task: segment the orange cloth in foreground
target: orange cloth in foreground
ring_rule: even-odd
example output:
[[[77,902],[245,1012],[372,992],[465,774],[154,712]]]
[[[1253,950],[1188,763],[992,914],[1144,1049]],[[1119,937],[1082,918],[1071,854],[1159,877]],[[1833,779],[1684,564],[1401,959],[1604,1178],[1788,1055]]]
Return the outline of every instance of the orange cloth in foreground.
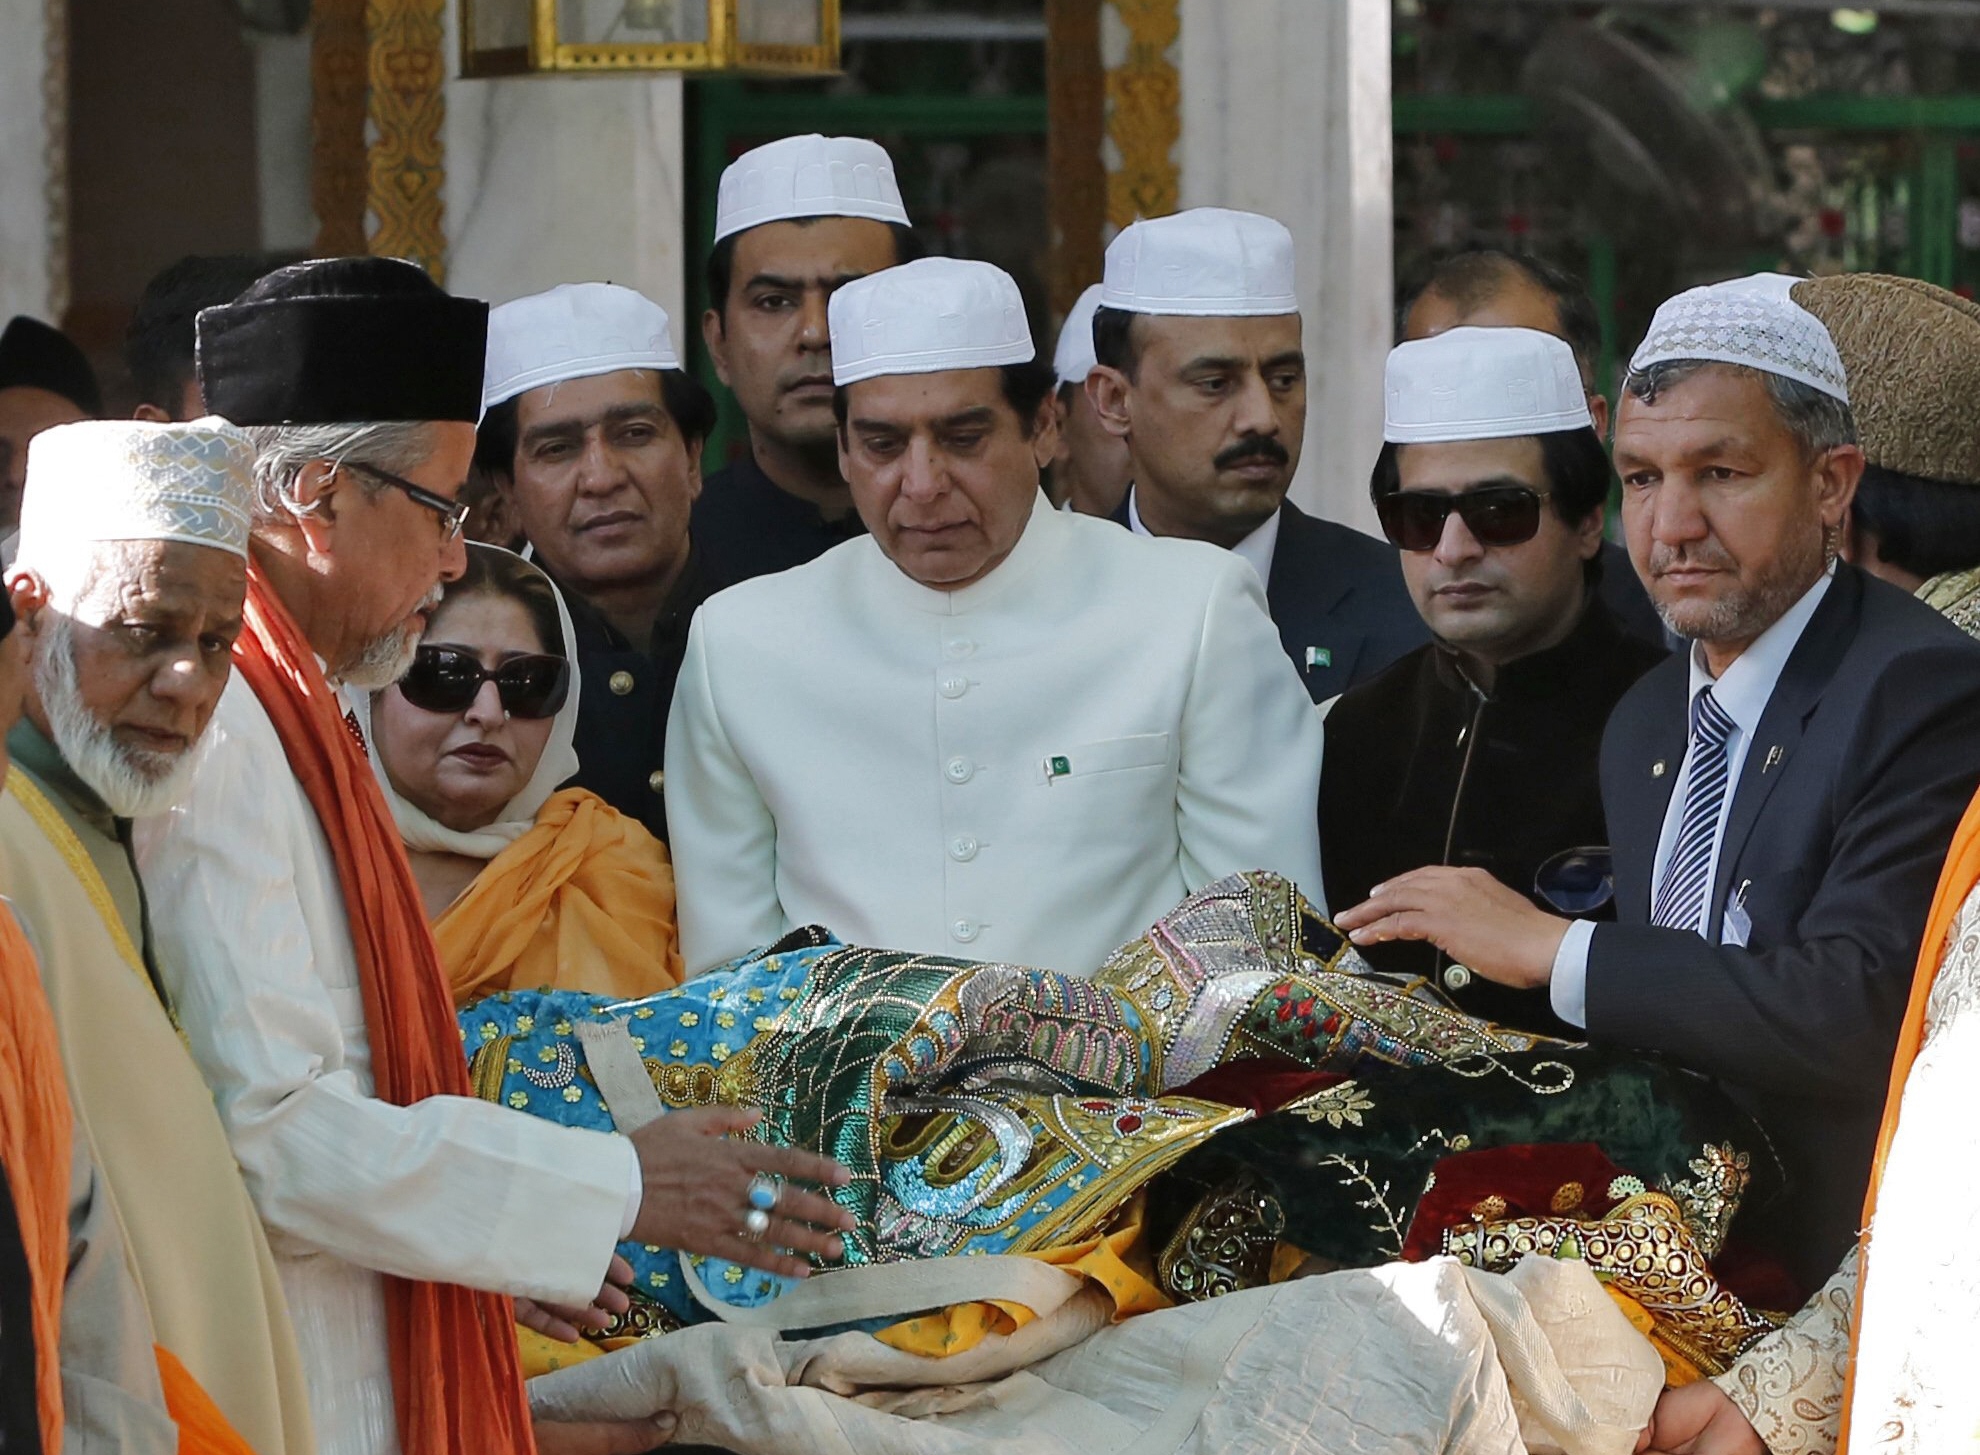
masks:
[[[154,1346],[167,1412],[179,1429],[179,1455],[254,1455],[252,1448],[232,1427],[210,1397],[174,1355],[161,1346]]]
[[[1861,1222],[1859,1284],[1854,1309],[1851,1368],[1844,1398],[1838,1449],[1848,1450],[1855,1377],[1855,1352],[1869,1280],[1873,1271],[1869,1234],[1888,1155],[1893,1141],[1907,1076],[1922,1046],[1931,991],[1945,954],[1950,931],[1967,897],[1980,882],[1980,794],[1971,801],[1955,833],[1936,890],[1921,945],[1910,999],[1898,1042]]]
[[[374,775],[300,629],[251,561],[244,631],[234,647],[235,664],[267,713],[330,845],[349,923],[361,983],[376,1095],[393,1104],[410,1105],[433,1095],[472,1095],[447,983],[405,852]],[[508,1298],[455,1286],[387,1277],[385,1287],[397,1421],[403,1455],[527,1455],[535,1449]]]
[[[62,1450],[63,1416],[58,1348],[61,1305],[69,1251],[68,1217],[73,1127],[53,1013],[46,998],[33,952],[10,911],[0,906],[0,1163],[5,1169],[30,1276],[32,1336],[35,1353],[37,1412],[44,1452]]]
[[[488,863],[464,892],[433,924],[433,932],[457,1007],[497,991],[548,988],[593,992],[626,999],[645,997],[681,983],[681,962],[675,915],[674,879],[666,847],[637,821],[619,813],[594,793],[568,788],[552,796],[539,811],[532,827]]]

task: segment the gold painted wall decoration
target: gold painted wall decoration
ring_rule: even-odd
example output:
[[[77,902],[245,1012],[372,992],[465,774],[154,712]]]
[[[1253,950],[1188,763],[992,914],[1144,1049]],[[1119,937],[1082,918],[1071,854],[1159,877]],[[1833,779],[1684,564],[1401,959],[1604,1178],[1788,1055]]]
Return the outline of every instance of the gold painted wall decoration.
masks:
[[[1108,0],[1128,34],[1125,61],[1106,72],[1107,133],[1118,149],[1122,165],[1108,176],[1108,220],[1117,230],[1140,218],[1162,216],[1178,210],[1180,173],[1174,150],[1180,137],[1180,76],[1169,55],[1181,32],[1177,0]]]

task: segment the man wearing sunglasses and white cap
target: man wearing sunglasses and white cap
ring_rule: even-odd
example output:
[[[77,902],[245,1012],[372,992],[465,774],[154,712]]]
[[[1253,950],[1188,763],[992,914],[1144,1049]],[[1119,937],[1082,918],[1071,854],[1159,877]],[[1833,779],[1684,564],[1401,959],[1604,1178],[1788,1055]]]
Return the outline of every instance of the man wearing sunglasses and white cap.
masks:
[[[1599,925],[1553,916],[1475,869],[1431,866],[1388,880],[1338,918],[1359,942],[1425,938],[1477,974],[1515,988],[1548,986],[1554,1010],[1597,1042],[1662,1053],[1722,1083],[1772,1137],[1795,1185],[1789,1196],[1742,1210],[1739,1231],[1812,1288],[1832,1272],[1856,1230],[1898,1030],[1939,866],[1980,774],[1980,646],[1908,594],[1836,559],[1837,540],[1863,466],[1843,365],[1827,329],[1789,295],[1794,279],[1767,275],[1687,291],[1660,307],[1627,375],[1613,446],[1631,558],[1665,621],[1692,646],[1647,674],[1619,703],[1603,740],[1601,778],[1615,871],[1617,923]]]
[[[1265,585],[1271,616],[1313,702],[1329,700],[1427,640],[1403,584],[1393,547],[1349,527],[1309,516],[1285,499],[1301,456],[1307,409],[1306,370],[1293,268],[1294,241],[1283,224],[1258,214],[1202,207],[1130,225],[1109,244],[1094,331],[1098,364],[1086,384],[1100,418],[1128,443],[1134,481],[1113,518],[1138,533],[1209,541],[1245,559]]]
[[[736,582],[804,563],[863,530],[839,469],[831,402],[833,389],[827,300],[836,287],[920,255],[888,153],[873,140],[812,134],[779,139],[747,152],[725,168],[719,183],[716,227],[707,263],[708,303],[701,325],[709,357],[748,423],[749,452],[710,475],[693,517],[695,533],[713,574],[723,582]]]
[[[690,536],[691,511],[702,490],[701,455],[716,416],[707,389],[682,369],[665,309],[633,290],[604,282],[563,285],[492,308],[475,458],[531,544],[536,560],[562,589],[573,618],[582,686],[575,748],[581,765],[574,781],[666,839],[664,750],[667,716],[692,614],[715,586]]]
[[[1311,808],[1320,770],[1321,724],[1276,643],[1256,575],[1238,559],[1197,543],[1141,540],[1104,521],[1052,509],[1039,484],[1056,442],[1051,370],[1037,361],[1016,282],[988,263],[928,258],[845,285],[830,308],[842,464],[869,534],[794,570],[712,596],[693,624],[669,730],[670,802],[684,961],[692,974],[815,922],[850,942],[1086,974],[1192,890],[1241,869],[1272,869],[1319,895],[1318,839]]]
[[[1386,367],[1385,441],[1369,485],[1387,536],[1401,550],[1403,576],[1434,641],[1344,694],[1329,711],[1319,814],[1329,903],[1356,905],[1380,882],[1423,865],[1473,865],[1557,914],[1613,918],[1609,854],[1597,770],[1603,729],[1622,693],[1667,653],[1626,633],[1594,587],[1611,472],[1568,343],[1531,329],[1461,327],[1394,349]],[[1553,1013],[1544,990],[1507,988],[1476,976],[1427,943],[1397,941],[1368,947],[1377,969],[1433,976],[1466,1011],[1527,1029],[1575,1036]]]

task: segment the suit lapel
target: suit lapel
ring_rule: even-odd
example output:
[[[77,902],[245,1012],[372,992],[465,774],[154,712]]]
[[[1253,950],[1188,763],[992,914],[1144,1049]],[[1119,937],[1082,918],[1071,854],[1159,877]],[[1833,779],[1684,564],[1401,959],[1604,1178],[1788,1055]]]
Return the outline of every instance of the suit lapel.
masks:
[[[1279,531],[1267,587],[1268,609],[1285,649],[1315,701],[1322,701],[1347,689],[1367,640],[1366,632],[1334,616],[1354,587],[1346,572],[1314,572],[1309,564],[1324,555],[1324,545],[1315,539],[1321,532],[1317,522],[1289,502],[1281,506]]]
[[[1632,903],[1618,906],[1620,912],[1634,914],[1629,922],[1648,923],[1649,891],[1657,849],[1670,800],[1681,779],[1686,743],[1688,663],[1681,653],[1652,670],[1656,698],[1647,710],[1622,723],[1615,760],[1617,796],[1608,829],[1619,894],[1627,891]]]
[[[1815,709],[1854,633],[1860,616],[1861,581],[1849,566],[1838,566],[1837,575],[1791,653],[1748,746],[1721,843],[1706,928],[1706,939],[1716,943],[1720,934],[1720,920],[1731,893],[1739,857],[1776,785],[1785,777],[1810,715]]]

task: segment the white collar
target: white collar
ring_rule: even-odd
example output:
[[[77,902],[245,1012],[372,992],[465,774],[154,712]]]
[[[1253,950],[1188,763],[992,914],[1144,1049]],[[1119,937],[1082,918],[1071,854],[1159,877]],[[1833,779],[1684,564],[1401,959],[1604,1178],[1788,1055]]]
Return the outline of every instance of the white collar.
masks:
[[[858,544],[868,551],[868,568],[905,606],[931,614],[957,616],[985,609],[1017,586],[1059,550],[1069,530],[1070,514],[1054,508],[1041,487],[1036,491],[1026,525],[1008,555],[985,576],[968,585],[950,590],[931,588],[914,581],[885,554],[870,535],[860,537]]]
[[[1745,737],[1752,737],[1787,661],[1835,576],[1833,561],[1820,577],[1788,610],[1753,641],[1716,681],[1705,665],[1703,644],[1693,643],[1690,656],[1690,700],[1708,686],[1713,690],[1715,704],[1724,710]]]
[[[1231,548],[1235,554],[1252,566],[1262,585],[1269,586],[1272,565],[1283,511],[1275,510],[1262,524]],[[1128,498],[1128,515],[1130,530],[1143,536],[1152,536],[1139,515],[1135,491],[1131,486]]]

